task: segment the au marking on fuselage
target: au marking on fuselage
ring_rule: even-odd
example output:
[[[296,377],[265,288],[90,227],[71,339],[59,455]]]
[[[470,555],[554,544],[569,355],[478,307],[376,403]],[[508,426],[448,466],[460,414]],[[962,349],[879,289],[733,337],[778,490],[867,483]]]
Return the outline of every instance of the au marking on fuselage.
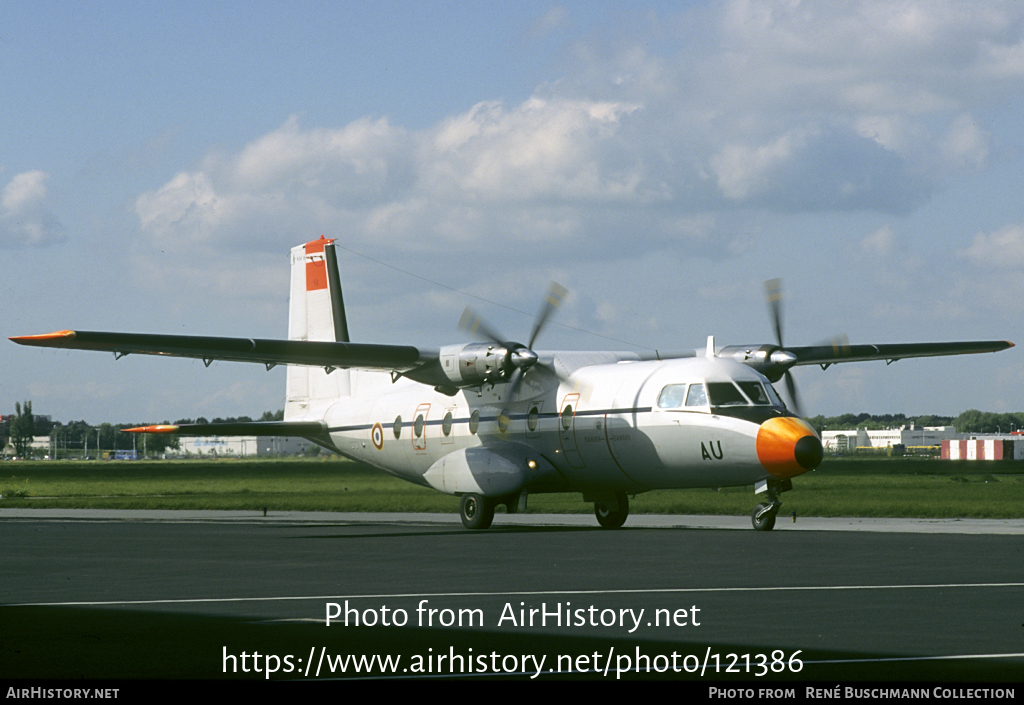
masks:
[[[704,442],[701,443],[702,458],[705,460],[710,460],[713,458],[721,461],[724,457],[721,444],[721,440],[717,442],[717,453],[715,449],[715,442],[709,440],[706,447]],[[708,447],[712,450],[709,454]]]

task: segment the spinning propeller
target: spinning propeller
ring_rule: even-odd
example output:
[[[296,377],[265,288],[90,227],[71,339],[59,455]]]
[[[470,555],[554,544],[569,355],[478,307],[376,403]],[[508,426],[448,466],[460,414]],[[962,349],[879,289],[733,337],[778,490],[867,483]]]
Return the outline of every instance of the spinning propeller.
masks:
[[[539,357],[532,349],[540,333],[552,315],[561,305],[568,293],[567,289],[552,281],[538,316],[527,345],[508,340],[494,331],[483,319],[470,308],[466,308],[459,322],[459,328],[472,335],[479,333],[490,339],[499,346],[499,352],[503,351],[503,357],[498,366],[498,371],[502,379],[508,382],[507,396],[510,401],[515,397],[527,371],[539,363]],[[564,381],[563,376],[551,365],[540,365]]]
[[[802,417],[799,400],[794,379],[788,369],[798,362],[798,357],[784,348],[781,319],[782,279],[772,279],[764,282],[766,298],[773,321],[778,349],[772,352],[770,356],[770,361],[784,370],[783,375],[788,393],[795,412]]]

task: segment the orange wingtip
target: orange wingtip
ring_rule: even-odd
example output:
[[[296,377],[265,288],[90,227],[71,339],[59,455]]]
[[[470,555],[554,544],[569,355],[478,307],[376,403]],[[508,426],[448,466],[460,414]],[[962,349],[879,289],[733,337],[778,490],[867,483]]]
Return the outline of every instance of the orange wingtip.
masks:
[[[147,426],[123,429],[124,432],[139,433],[174,433],[178,431],[179,427],[178,425],[150,425],[152,426]]]
[[[31,344],[34,342],[42,342],[61,339],[74,339],[76,335],[75,331],[71,330],[62,330],[46,334],[23,336],[12,336],[9,339],[17,343],[24,344]]]

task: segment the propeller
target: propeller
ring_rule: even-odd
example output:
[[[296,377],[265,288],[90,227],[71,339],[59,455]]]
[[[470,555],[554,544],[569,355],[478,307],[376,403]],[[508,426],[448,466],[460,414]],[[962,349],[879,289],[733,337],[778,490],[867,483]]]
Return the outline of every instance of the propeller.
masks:
[[[772,352],[770,357],[771,361],[784,369],[783,375],[790,400],[797,415],[802,416],[801,407],[794,379],[789,370],[797,361],[797,357],[785,349],[783,341],[781,304],[782,300],[782,279],[772,279],[764,282],[766,299],[771,316],[779,349]]]
[[[511,401],[518,392],[527,371],[539,363],[539,357],[532,349],[540,333],[556,310],[560,307],[569,291],[556,282],[552,282],[539,312],[527,345],[508,340],[499,334],[468,306],[459,321],[459,328],[472,335],[482,334],[506,350],[501,369],[508,382],[507,398]],[[563,376],[553,366],[541,365],[563,380]]]

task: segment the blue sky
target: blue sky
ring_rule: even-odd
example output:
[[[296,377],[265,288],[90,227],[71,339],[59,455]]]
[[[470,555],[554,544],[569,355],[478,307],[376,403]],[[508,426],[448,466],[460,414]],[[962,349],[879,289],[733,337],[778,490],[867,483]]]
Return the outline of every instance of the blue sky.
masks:
[[[103,2],[14,2],[0,5],[0,292],[4,336],[76,329],[283,337],[287,327],[287,250],[321,234],[338,239],[352,337],[361,341],[435,346],[463,340],[455,322],[470,304],[511,337],[526,337],[549,280],[563,283],[572,294],[539,348],[700,348],[709,334],[720,344],[772,341],[761,282],[772,277],[786,280],[785,342],[810,345],[845,331],[853,343],[1020,338],[1024,292],[1024,142],[1024,5],[1019,2],[516,2]],[[253,415],[283,406],[283,374],[254,365],[129,358],[27,349],[0,345],[0,413],[23,399],[58,420],[152,422],[183,417]],[[967,408],[1018,412],[1024,373],[1018,348],[994,355],[798,369],[795,374],[807,413],[958,413]]]

